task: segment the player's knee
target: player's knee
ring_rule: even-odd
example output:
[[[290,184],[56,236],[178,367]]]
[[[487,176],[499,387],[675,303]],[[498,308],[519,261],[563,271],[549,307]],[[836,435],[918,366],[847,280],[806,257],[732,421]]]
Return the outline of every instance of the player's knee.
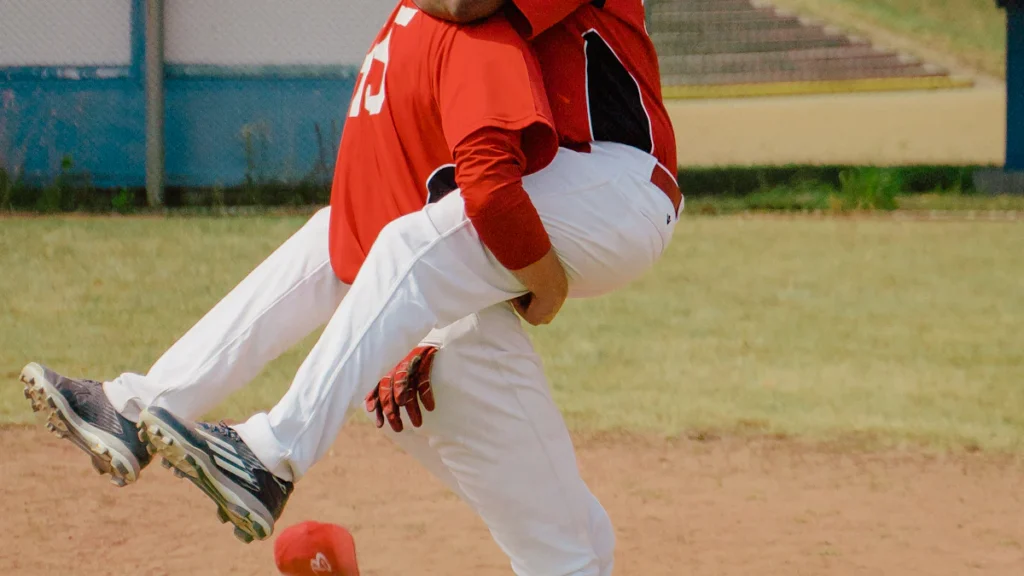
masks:
[[[383,254],[389,257],[405,252],[399,248],[404,244],[405,229],[408,225],[400,218],[389,223],[382,228],[374,242],[369,253],[369,258],[378,258]]]
[[[435,239],[438,235],[424,215],[420,212],[415,212],[392,221],[383,227],[371,247],[370,254],[377,258],[386,253],[388,258],[393,258],[399,255],[403,257],[412,255]]]

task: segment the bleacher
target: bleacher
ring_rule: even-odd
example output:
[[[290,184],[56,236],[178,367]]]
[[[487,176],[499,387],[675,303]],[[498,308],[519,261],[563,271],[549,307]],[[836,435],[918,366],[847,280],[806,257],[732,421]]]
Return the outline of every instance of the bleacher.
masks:
[[[663,81],[668,97],[687,97],[745,95],[957,87],[969,85],[969,81],[952,78],[946,69],[905,54],[873,46],[868,40],[848,35],[839,30],[775,8],[769,4],[747,0],[647,0],[649,32],[658,49]]]

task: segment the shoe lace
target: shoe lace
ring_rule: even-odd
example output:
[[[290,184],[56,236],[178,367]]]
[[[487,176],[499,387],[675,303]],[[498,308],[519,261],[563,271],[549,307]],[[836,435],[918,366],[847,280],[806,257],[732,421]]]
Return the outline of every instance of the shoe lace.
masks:
[[[218,435],[226,437],[234,441],[241,442],[241,439],[237,432],[232,428],[223,419],[220,422],[215,424],[211,423],[205,423],[204,426],[211,432]]]

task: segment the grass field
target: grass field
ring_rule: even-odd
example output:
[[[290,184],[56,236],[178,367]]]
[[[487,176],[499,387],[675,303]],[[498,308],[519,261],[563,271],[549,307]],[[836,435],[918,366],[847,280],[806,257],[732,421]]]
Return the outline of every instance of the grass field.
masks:
[[[776,434],[811,439],[1015,451],[1024,448],[1024,289],[1024,226],[1018,223],[922,222],[874,219],[695,217],[682,221],[673,246],[655,273],[616,296],[570,303],[553,326],[532,331],[570,425],[578,430],[626,429],[661,434]],[[0,389],[0,421],[19,423],[33,418],[17,382],[18,371],[28,360],[39,360],[70,374],[109,379],[124,370],[142,371],[250,269],[303,222],[302,217],[251,217],[243,218],[53,218],[0,220],[0,373],[9,383]],[[310,341],[270,366],[255,384],[214,415],[238,418],[271,405],[288,383]]]
[[[772,0],[776,5],[797,10],[835,24],[870,34],[873,29],[880,28],[911,39],[921,45],[950,55],[965,64],[990,74],[1001,77],[1005,75],[1005,15],[991,0]]]

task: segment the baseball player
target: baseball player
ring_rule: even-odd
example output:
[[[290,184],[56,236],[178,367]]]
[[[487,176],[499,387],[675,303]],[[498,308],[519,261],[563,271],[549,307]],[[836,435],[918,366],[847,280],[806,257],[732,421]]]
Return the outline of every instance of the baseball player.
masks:
[[[228,430],[194,423],[158,406],[143,410],[139,424],[151,445],[219,505],[222,517],[257,539],[268,536],[295,483],[329,450],[354,399],[369,393],[380,378],[438,325],[442,348],[457,348],[449,373],[444,358],[437,359],[438,379],[468,384],[458,416],[474,420],[470,435],[448,437],[449,451],[434,450],[464,497],[473,502],[506,552],[522,539],[555,543],[525,555],[511,554],[516,573],[598,574],[610,568],[589,527],[601,522],[576,471],[570,442],[562,440],[565,425],[548,399],[538,361],[507,302],[529,293],[530,301],[515,304],[523,318],[534,323],[550,322],[567,296],[597,296],[620,288],[649,270],[671,237],[682,198],[660,161],[651,118],[640,85],[594,27],[579,30],[579,91],[587,105],[586,136],[620,132],[626,142],[584,141],[577,150],[561,147],[548,167],[531,175],[528,159],[545,158],[543,105],[537,100],[514,116],[498,117],[481,111],[481,103],[514,93],[497,81],[459,106],[449,106],[447,96],[471,93],[494,63],[463,60],[423,39],[477,37],[481,45],[512,46],[516,38],[498,17],[471,28],[443,26],[405,0],[392,15],[363,67],[342,141],[339,176],[332,203],[332,264],[344,281],[358,271],[348,293],[278,406]],[[401,203],[400,199],[358,193],[368,186],[407,191],[453,163],[460,191],[385,225],[366,254],[358,223],[348,217]],[[643,22],[642,4],[623,1],[621,17]],[[580,28],[590,25],[584,14],[612,9],[615,3],[581,7]],[[572,26],[549,31],[575,43]],[[380,158],[404,157],[404,165],[382,165]],[[237,460],[233,469],[217,463],[226,453]],[[588,77],[591,71],[609,81],[597,87]],[[437,389],[438,412],[450,404]],[[549,88],[552,98],[572,96]],[[570,59],[560,73],[574,71]],[[524,154],[527,141],[536,149]],[[541,468],[517,466],[525,461]]]
[[[430,445],[429,437],[404,434],[400,442],[482,514],[504,550],[511,555],[518,574],[531,573],[530,565],[551,574],[550,566],[584,566],[559,573],[590,573],[586,566],[602,566],[600,573],[609,573],[613,540],[606,514],[579,479],[563,423],[550,399],[536,357],[508,308],[494,306],[432,335],[443,348],[435,373],[441,405],[434,421],[442,421],[443,411],[466,412],[465,428],[483,438],[461,456],[447,450],[458,442],[449,437],[450,446]],[[145,377],[127,374],[104,386],[88,381],[71,381],[33,364],[26,368],[27,379],[50,387],[40,395],[39,386],[29,386],[36,402],[58,400],[51,416],[52,423],[94,455],[94,462],[121,482],[132,480],[149,459],[125,432],[143,406],[163,407],[152,412],[167,416],[157,424],[176,424],[170,412],[194,418],[255,375],[265,362],[317,327],[341,299],[348,287],[325,276],[326,260],[316,241],[327,234],[328,211],[322,211],[253,273],[164,356]],[[608,68],[613,79],[634,78],[633,91],[627,86],[625,101],[640,105],[649,129],[650,150],[674,162],[674,140],[658,94],[656,61],[642,28],[642,12],[637,1],[630,25],[622,17],[634,2],[623,2],[618,11],[595,12],[586,6],[571,15],[566,23],[550,29],[550,37],[567,39],[561,49],[577,49],[571,26],[592,26],[615,40],[609,43],[583,40],[582,45],[598,48],[573,62],[608,65],[599,55],[630,54],[624,47],[634,44],[633,58],[614,56],[619,65]],[[220,481],[249,483],[250,495],[273,511],[247,526],[248,503],[220,497],[222,485],[211,490],[223,516],[252,529],[263,519],[270,529],[292,486],[283,475],[274,477],[231,428],[200,425],[184,430],[191,438],[177,444],[206,447],[174,462],[203,487]],[[636,187],[634,163],[651,163],[653,184],[639,183],[662,193],[655,201],[639,195],[624,227],[627,232],[637,224],[654,227],[657,237],[647,233],[647,260],[654,260],[668,238],[679,198],[664,164],[627,151],[620,155],[603,150],[604,144],[593,144],[595,165],[628,170],[611,177],[608,170],[578,186],[597,187],[614,180],[623,192]],[[362,106],[353,99],[354,118],[386,110],[393,114],[388,98],[401,102],[401,91],[393,90],[396,80],[407,77],[397,65],[398,28],[410,28],[417,16],[408,2],[397,11],[384,38],[395,34],[395,45],[378,43],[368,58],[355,96],[364,98]],[[335,188],[332,252],[335,266],[345,275],[344,246],[338,250],[338,230],[364,235],[358,250],[365,250],[376,233],[366,228],[355,232],[358,223],[346,222],[338,213],[358,214],[358,198],[338,193],[346,182],[344,176]],[[574,112],[568,100],[555,108],[560,127],[587,126],[578,116],[587,106],[600,110],[605,105],[588,96],[624,98],[613,90],[593,91],[591,82]],[[527,466],[505,477],[510,498],[484,484],[501,471],[487,468],[502,447],[521,441],[526,445],[508,460],[511,467],[524,462]],[[433,200],[452,188],[452,179],[464,182],[463,174],[452,175],[452,166],[461,159],[455,154],[429,173],[420,206],[428,193]],[[531,24],[538,33],[557,23],[547,5],[522,3],[523,15],[537,23],[537,13],[548,19],[546,24]],[[562,144],[585,150],[591,137],[574,138],[570,129],[562,131]],[[482,474],[475,487],[461,467],[476,458]],[[551,488],[533,498],[526,494],[527,508],[512,510],[534,484]],[[471,397],[497,378],[505,386],[492,396]],[[520,132],[538,132],[542,135],[521,134],[521,140],[543,141],[543,121]],[[555,53],[558,41],[548,45],[546,66],[559,66]],[[605,137],[612,142],[631,132],[608,130]],[[560,74],[547,74],[548,90],[558,86]],[[606,284],[624,283],[634,271],[621,267],[622,277]],[[339,157],[339,176],[347,166],[344,142]],[[604,77],[588,64],[585,70],[591,80]],[[504,367],[486,360],[493,353],[506,360]],[[502,249],[482,250],[478,243],[477,251],[496,258]],[[595,128],[617,121],[598,118],[592,123]],[[578,84],[585,69],[570,67]],[[552,505],[551,493],[569,497]],[[586,294],[585,284],[576,282],[576,293]],[[434,430],[432,438],[444,439],[445,430]],[[539,511],[534,522],[522,520],[533,511]],[[373,184],[387,181],[377,173],[370,179]],[[570,175],[555,173],[550,177],[559,182]],[[584,174],[593,167],[581,163],[577,168]],[[477,39],[494,41],[488,30]],[[622,70],[652,69],[646,75]],[[562,94],[579,96],[580,90],[568,89]],[[655,226],[665,212],[665,229]],[[375,150],[368,164],[384,156]],[[613,23],[610,29],[599,25],[603,19]],[[469,384],[464,387],[442,385],[449,382]],[[528,318],[533,306],[520,308]],[[378,199],[396,203],[384,193]],[[545,33],[534,41],[542,47]],[[505,90],[482,95],[485,100]],[[552,466],[536,466],[539,458]],[[629,113],[617,111],[618,121]],[[543,152],[531,152],[533,158],[543,156]],[[268,498],[277,489],[279,499]],[[606,288],[590,287],[595,294]],[[534,294],[545,295],[542,286]],[[455,107],[473,113],[473,108]]]

